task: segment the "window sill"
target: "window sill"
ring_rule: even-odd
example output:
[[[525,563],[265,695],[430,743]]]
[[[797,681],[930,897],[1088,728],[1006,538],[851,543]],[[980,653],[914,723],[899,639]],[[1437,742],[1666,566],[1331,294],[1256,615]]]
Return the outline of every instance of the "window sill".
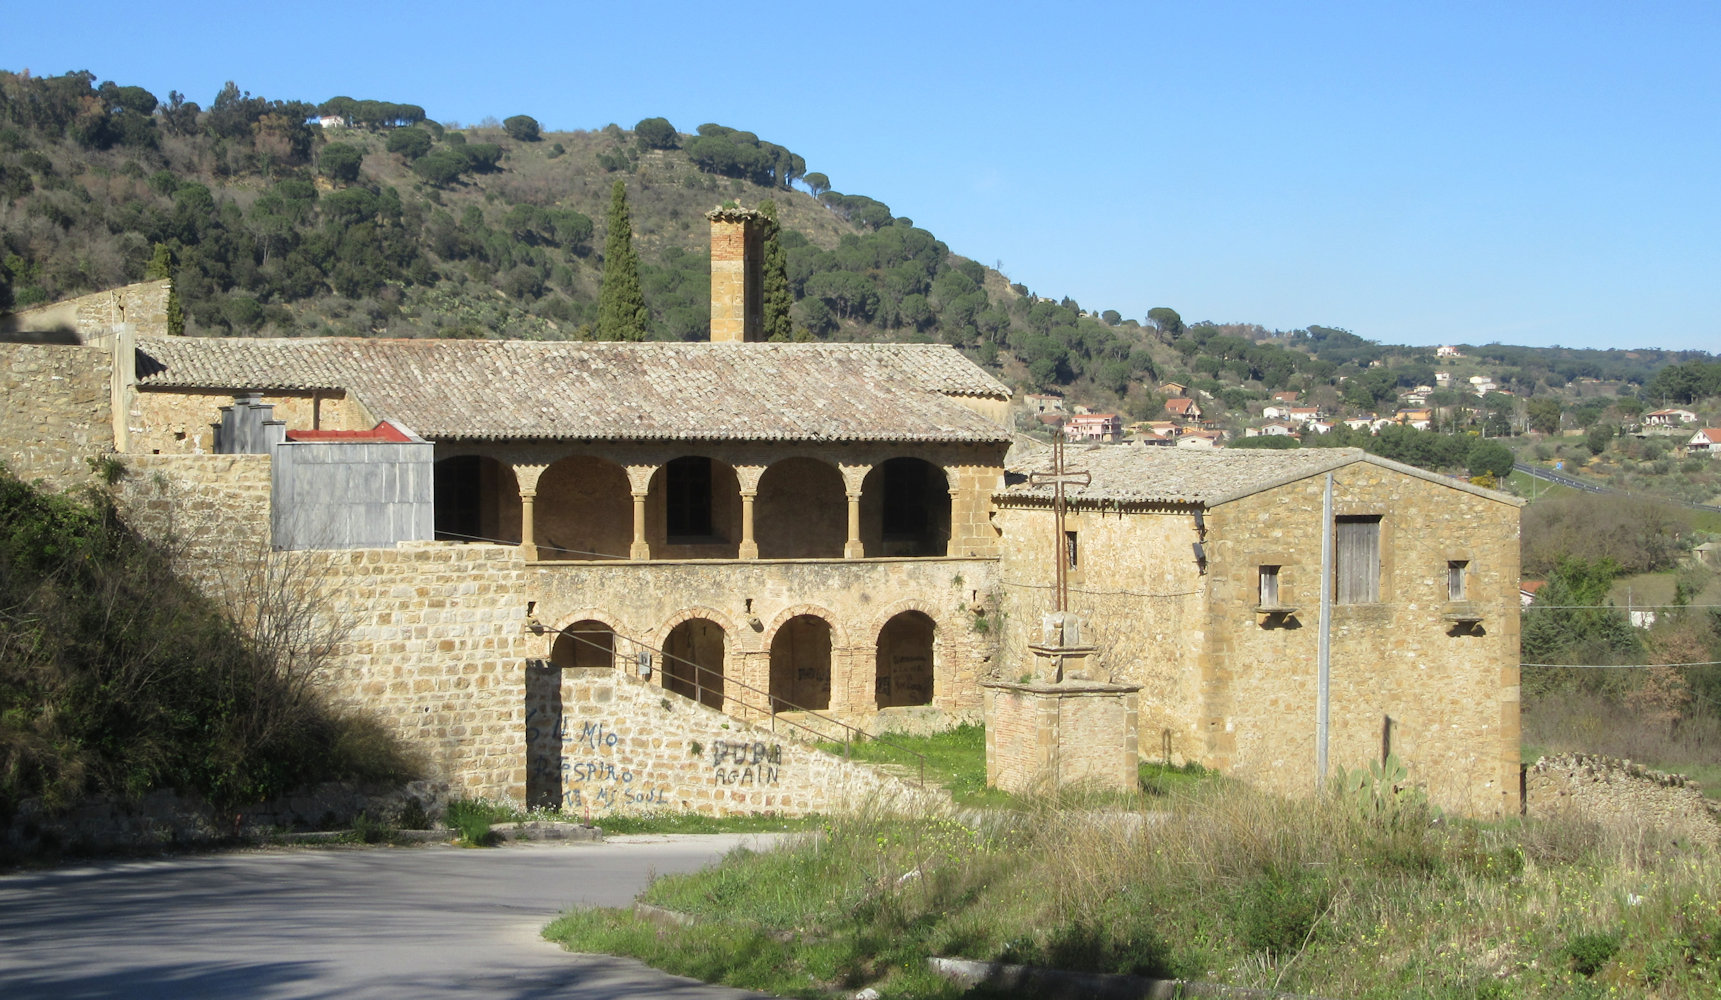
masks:
[[[1484,615],[1475,605],[1469,602],[1448,602],[1442,617],[1442,621],[1464,624],[1474,624],[1483,621]]]
[[[1255,614],[1266,616],[1288,616],[1294,614],[1298,611],[1297,606],[1281,605],[1257,605],[1254,609]]]

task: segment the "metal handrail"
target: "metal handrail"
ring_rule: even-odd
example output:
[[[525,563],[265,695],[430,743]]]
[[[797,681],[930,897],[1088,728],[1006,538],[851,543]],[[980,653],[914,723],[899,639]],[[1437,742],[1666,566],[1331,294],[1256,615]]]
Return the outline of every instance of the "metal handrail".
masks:
[[[926,757],[922,754],[853,725],[761,690],[696,662],[667,652],[612,629],[604,634],[627,642],[667,662],[674,662],[692,667],[694,671],[694,702],[704,704],[703,692],[708,689],[699,678],[701,673],[717,674],[718,683],[710,688],[722,702],[734,702],[744,708],[769,715],[773,733],[778,722],[805,731],[819,740],[828,739],[827,734],[794,719],[782,718],[777,708],[764,708],[732,696],[725,688],[733,686],[763,697],[768,704],[775,704],[840,728],[843,733],[844,757],[852,759],[851,741],[862,742],[869,739],[915,757],[919,766],[918,787],[925,788]],[[570,629],[552,627],[534,623],[531,627],[535,633],[554,632],[609,654],[612,670],[626,670],[613,645],[609,648]],[[661,689],[682,697],[686,696],[660,685]],[[725,714],[735,714],[718,707]],[[750,721],[744,714],[741,721]]]

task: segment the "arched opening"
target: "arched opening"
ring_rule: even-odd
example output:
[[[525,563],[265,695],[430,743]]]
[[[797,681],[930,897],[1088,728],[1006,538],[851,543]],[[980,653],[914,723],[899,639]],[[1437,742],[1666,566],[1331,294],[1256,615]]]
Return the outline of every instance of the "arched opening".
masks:
[[[862,515],[862,540],[867,555],[896,556],[945,556],[947,552],[950,529],[951,505],[945,473],[939,466],[918,458],[901,457],[888,460],[872,469],[863,484]]]
[[[927,705],[932,703],[934,680],[934,645],[936,626],[930,617],[918,611],[907,611],[892,617],[881,630],[877,641],[875,690],[877,707],[882,708]]]
[[[770,653],[770,689],[773,711],[828,710],[830,701],[832,638],[830,624],[816,615],[799,615],[786,622],[773,637]]]
[[[569,456],[550,465],[539,478],[534,509],[535,538],[543,560],[627,560],[632,542],[632,506],[630,485],[625,470],[613,462],[590,456]]]
[[[442,459],[435,463],[433,473],[435,537],[439,540],[520,543],[521,508],[517,482],[511,467],[487,456],[463,455]]]
[[[738,478],[733,467],[714,459],[697,455],[676,458],[657,470],[651,482],[647,504],[648,541],[654,559],[737,558],[741,531],[741,508]]]
[[[664,644],[662,670],[664,687],[671,692],[696,700],[709,707],[721,709],[723,704],[725,633],[721,626],[707,619],[695,618],[680,623],[674,627]]]
[[[755,538],[761,558],[842,558],[847,534],[846,492],[841,474],[835,467],[816,459],[797,457],[773,463],[761,476],[755,507]]]
[[[613,665],[614,631],[603,622],[588,619],[579,621],[561,631],[552,648],[551,661],[556,667],[566,669],[610,669]]]

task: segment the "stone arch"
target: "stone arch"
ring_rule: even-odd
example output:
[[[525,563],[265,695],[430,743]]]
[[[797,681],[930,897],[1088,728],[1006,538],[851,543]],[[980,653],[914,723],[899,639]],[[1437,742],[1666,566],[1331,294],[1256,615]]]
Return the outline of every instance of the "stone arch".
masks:
[[[861,506],[861,539],[867,555],[892,556],[943,556],[947,554],[951,530],[952,503],[948,475],[941,466],[920,458],[903,456],[892,458],[874,466],[863,483]]]
[[[835,629],[828,618],[815,613],[803,613],[789,617],[774,629],[770,644],[770,691],[773,713],[788,710],[828,711],[831,700],[833,653],[836,643]]]
[[[469,453],[452,455],[438,459],[433,466],[434,526],[436,539],[454,541],[489,541],[518,545],[521,540],[521,502],[515,473],[510,466],[490,456]]]
[[[626,469],[613,461],[589,454],[570,454],[547,466],[538,480],[534,511],[535,539],[543,560],[627,560],[633,538],[631,487]]]
[[[551,651],[551,662],[560,669],[613,669],[617,650],[616,631],[611,624],[598,618],[587,617],[576,620],[559,629]]]
[[[847,537],[847,506],[845,481],[838,467],[816,457],[792,456],[775,461],[760,475],[755,505],[754,532],[760,558],[842,558]]]
[[[918,608],[908,608],[891,615],[877,630],[875,661],[875,701],[878,708],[931,705],[934,699],[937,669],[938,623],[932,615]]]
[[[659,465],[651,476],[646,505],[646,537],[654,559],[713,558],[738,559],[742,514],[739,478],[735,467],[717,458],[690,452]]]
[[[683,616],[663,636],[661,666],[663,688],[671,692],[696,700],[710,708],[722,709],[729,631],[713,618],[695,614]]]

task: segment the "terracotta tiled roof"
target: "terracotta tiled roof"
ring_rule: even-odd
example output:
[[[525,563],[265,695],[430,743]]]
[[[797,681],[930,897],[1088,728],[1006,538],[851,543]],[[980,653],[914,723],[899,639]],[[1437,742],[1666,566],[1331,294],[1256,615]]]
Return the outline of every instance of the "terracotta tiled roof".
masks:
[[[358,339],[141,338],[138,347],[139,385],[147,389],[206,388],[259,391],[346,390],[377,417],[392,419],[433,440],[687,440],[1008,441],[1009,433],[954,397],[1009,401],[1010,391],[952,348],[940,345],[854,344],[620,343]]]
[[[1067,501],[1078,506],[1099,504],[1200,506],[1210,507],[1356,462],[1367,462],[1466,492],[1517,505],[1523,502],[1511,496],[1367,454],[1357,448],[1315,448],[1280,451],[1243,449],[1197,450],[1100,446],[1065,450],[1066,468],[1091,474],[1089,486],[1066,488]],[[1007,479],[1014,484],[994,496],[1004,506],[1039,506],[1052,501],[1052,487],[1030,485],[1024,481],[1030,472],[1050,469],[1050,449],[1016,447],[1007,457]]]

